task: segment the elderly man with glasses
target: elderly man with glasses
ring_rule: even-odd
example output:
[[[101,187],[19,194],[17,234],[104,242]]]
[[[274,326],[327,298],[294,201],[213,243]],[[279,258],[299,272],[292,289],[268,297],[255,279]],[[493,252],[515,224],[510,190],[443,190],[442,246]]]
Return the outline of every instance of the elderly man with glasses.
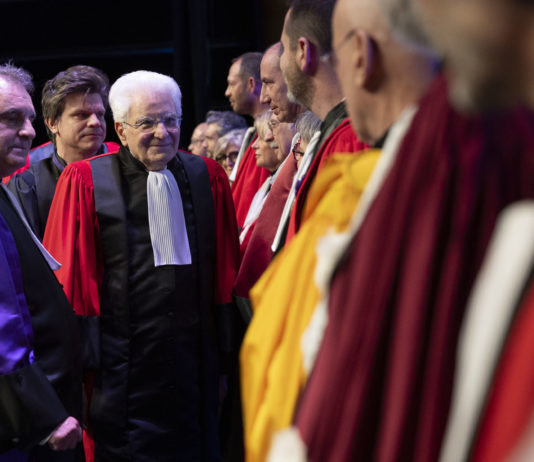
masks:
[[[180,89],[172,78],[149,71],[137,71],[120,77],[111,88],[109,97],[117,133],[122,145],[118,153],[95,158],[69,165],[59,180],[44,241],[50,250],[64,264],[57,274],[83,326],[82,339],[85,351],[86,393],[90,397],[85,448],[88,460],[181,460],[210,461],[219,460],[216,416],[218,405],[219,363],[230,348],[231,288],[239,257],[237,230],[231,195],[226,174],[215,161],[178,151],[182,110]]]

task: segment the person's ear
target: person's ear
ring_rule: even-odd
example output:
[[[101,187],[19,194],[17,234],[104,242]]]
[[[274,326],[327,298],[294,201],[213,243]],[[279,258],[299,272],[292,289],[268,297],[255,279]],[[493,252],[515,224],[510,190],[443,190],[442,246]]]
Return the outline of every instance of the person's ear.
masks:
[[[379,62],[376,48],[374,40],[365,31],[357,30],[352,40],[352,46],[355,53],[354,59],[355,75],[355,84],[363,88],[370,90],[376,87],[380,72],[379,71]]]
[[[45,123],[49,130],[55,135],[57,135],[59,131],[58,126],[58,121],[51,121],[53,120],[49,117],[45,118]]]
[[[301,71],[309,75],[314,75],[317,69],[320,56],[319,55],[318,50],[314,43],[308,39],[304,37],[299,37],[297,41],[296,59],[297,65]]]
[[[119,139],[123,145],[123,146],[127,146],[127,141],[126,139],[124,125],[120,122],[115,122],[114,127]]]

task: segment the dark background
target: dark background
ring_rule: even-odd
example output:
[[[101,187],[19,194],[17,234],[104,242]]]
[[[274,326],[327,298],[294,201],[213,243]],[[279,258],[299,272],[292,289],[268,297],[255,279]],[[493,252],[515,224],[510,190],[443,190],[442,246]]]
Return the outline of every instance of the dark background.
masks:
[[[231,109],[224,95],[228,69],[233,58],[247,51],[262,51],[279,39],[286,7],[284,0],[147,0],[143,1],[111,0],[82,1],[78,0],[0,0],[0,62],[11,61],[33,73],[36,91],[33,98],[36,111],[40,115],[40,94],[45,81],[70,66],[80,64],[92,65],[104,71],[112,83],[124,73],[142,69],[150,70],[173,76],[180,85],[183,96],[183,118],[180,147],[186,148],[195,125],[203,120],[208,109],[224,110]],[[34,125],[37,133],[34,146],[48,141],[42,120],[39,116]],[[111,115],[107,116],[107,139],[118,142],[113,127]]]

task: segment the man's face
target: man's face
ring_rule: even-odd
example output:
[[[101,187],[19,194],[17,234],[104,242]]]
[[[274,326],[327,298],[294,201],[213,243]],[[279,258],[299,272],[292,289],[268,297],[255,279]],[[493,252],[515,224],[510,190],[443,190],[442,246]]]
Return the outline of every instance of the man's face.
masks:
[[[290,152],[292,140],[296,132],[295,128],[293,123],[288,123],[280,122],[278,117],[273,113],[270,120],[270,125],[276,145],[278,146],[277,151],[277,157],[280,162],[282,162]]]
[[[148,170],[155,171],[164,169],[169,161],[176,155],[179,141],[180,131],[179,126],[174,128],[166,127],[164,121],[171,121],[176,119],[179,115],[172,98],[168,93],[161,91],[146,91],[141,94],[137,94],[132,98],[127,120],[128,124],[139,124],[144,121],[150,121],[159,120],[154,129],[149,131],[144,131],[141,125],[139,128],[119,122],[114,123],[117,133],[123,145],[128,147],[133,156],[143,163]]]
[[[270,108],[277,117],[280,122],[294,122],[297,115],[301,110],[301,105],[289,101],[287,94],[287,86],[284,80],[280,67],[280,59],[277,51],[270,51],[264,55],[260,67],[262,83],[262,88],[259,102],[269,104]]]
[[[6,80],[0,77],[0,177],[9,176],[24,165],[35,134],[32,123],[35,118],[35,111],[30,97],[26,90],[20,85]]]
[[[65,99],[65,108],[57,121],[45,120],[49,128],[55,135],[55,139],[58,153],[62,158],[87,158],[96,154],[104,141],[106,133],[105,112],[105,108],[100,95],[96,93],[71,93]]]
[[[205,135],[207,128],[207,123],[201,123],[194,129],[188,149],[190,152],[196,155],[205,156],[207,151],[205,145],[204,146],[205,140]]]
[[[314,92],[312,82],[310,77],[302,72],[296,62],[296,50],[292,50],[290,46],[290,39],[287,33],[288,18],[291,10],[286,13],[281,39],[283,50],[280,59],[280,68],[284,79],[288,89],[287,96],[290,102],[299,103],[309,109],[312,105]]]
[[[266,128],[262,136],[258,136],[253,146],[255,149],[256,163],[258,167],[263,167],[271,171],[275,171],[280,164],[278,157],[278,151],[271,128]]]
[[[527,100],[534,104],[534,54],[528,50],[534,36],[534,8],[521,5],[515,0],[452,0],[445,2],[434,0],[414,0],[414,5],[422,15],[429,34],[438,49],[444,53],[446,60],[446,72],[451,76],[451,93],[453,101],[460,107],[469,109],[496,106]]]
[[[228,99],[232,107],[233,111],[239,114],[248,114],[250,110],[250,95],[247,89],[247,81],[240,73],[241,61],[236,61],[230,67],[227,79],[228,84],[225,93],[225,95]]]
[[[213,158],[214,156],[214,152],[217,142],[219,138],[219,133],[220,127],[218,123],[212,123],[207,125],[207,127],[204,139],[204,143],[203,145],[207,153],[208,157]]]

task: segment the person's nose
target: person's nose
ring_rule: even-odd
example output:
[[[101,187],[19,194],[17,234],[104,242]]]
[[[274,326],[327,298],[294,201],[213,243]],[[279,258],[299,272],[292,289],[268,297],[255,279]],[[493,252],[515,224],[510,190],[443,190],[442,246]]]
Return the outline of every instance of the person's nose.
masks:
[[[169,134],[168,130],[167,129],[162,121],[158,121],[155,126],[154,131],[154,135],[159,138],[162,138]]]
[[[96,127],[97,126],[103,126],[102,119],[101,119],[94,113],[92,113],[88,121],[88,126]]]
[[[35,137],[36,133],[31,121],[29,118],[25,118],[24,122],[22,126],[19,131],[19,135],[23,137],[30,138],[28,139],[33,140]]]
[[[266,88],[265,84],[262,84],[260,95],[260,103],[265,104],[269,104],[270,102],[270,98],[266,89]]]

